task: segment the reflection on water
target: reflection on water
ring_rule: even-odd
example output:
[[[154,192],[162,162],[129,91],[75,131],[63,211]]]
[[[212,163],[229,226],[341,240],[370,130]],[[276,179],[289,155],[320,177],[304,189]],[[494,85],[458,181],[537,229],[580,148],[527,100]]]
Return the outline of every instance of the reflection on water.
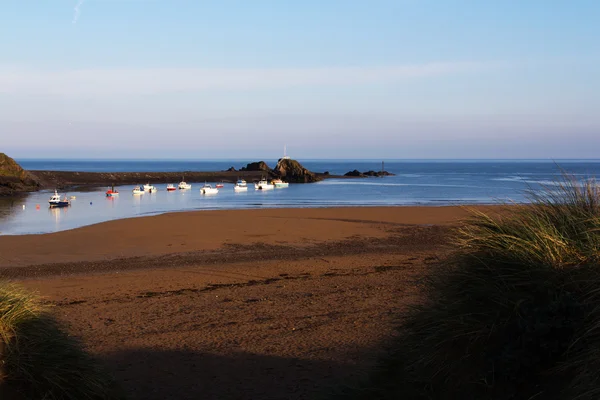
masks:
[[[54,221],[54,231],[58,231],[62,230],[60,225],[61,219],[62,218],[64,219],[69,210],[69,207],[48,207],[48,213],[53,217]]]

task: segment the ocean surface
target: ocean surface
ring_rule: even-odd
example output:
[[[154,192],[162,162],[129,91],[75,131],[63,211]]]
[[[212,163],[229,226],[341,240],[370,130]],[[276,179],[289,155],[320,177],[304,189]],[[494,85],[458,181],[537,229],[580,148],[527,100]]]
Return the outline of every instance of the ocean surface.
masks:
[[[527,201],[526,191],[544,186],[552,188],[563,171],[583,180],[600,176],[600,160],[560,160],[556,161],[524,160],[436,160],[416,161],[385,160],[384,168],[397,175],[383,178],[331,179],[312,184],[291,184],[288,188],[269,191],[255,191],[251,185],[247,193],[234,193],[232,184],[228,184],[215,195],[201,195],[199,189],[205,182],[192,182],[192,189],[184,191],[166,192],[166,183],[154,184],[159,189],[156,193],[132,196],[133,185],[118,186],[120,196],[116,198],[105,198],[106,188],[60,193],[75,197],[70,207],[50,209],[47,202],[52,192],[42,191],[15,198],[0,198],[0,235],[49,233],[97,223],[109,220],[180,211],[251,208],[402,205],[456,205]],[[233,166],[237,169],[254,160],[229,160],[207,161],[185,160],[168,161],[136,160],[66,160],[16,159],[26,169],[100,172],[191,171],[221,171]],[[317,172],[329,171],[333,175],[341,175],[355,169],[363,171],[382,169],[381,160],[298,160],[309,170]],[[277,160],[264,160],[272,167]]]

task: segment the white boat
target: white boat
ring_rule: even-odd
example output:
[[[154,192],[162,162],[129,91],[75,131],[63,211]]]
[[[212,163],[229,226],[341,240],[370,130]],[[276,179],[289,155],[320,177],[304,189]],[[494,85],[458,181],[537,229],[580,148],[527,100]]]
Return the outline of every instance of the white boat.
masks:
[[[267,180],[263,178],[261,180],[254,184],[256,190],[270,190],[275,188],[275,185],[271,184],[269,184]]]
[[[148,184],[143,185],[143,190],[145,191],[149,191],[151,193],[157,190],[154,186],[148,183]]]
[[[167,191],[175,191],[176,189],[176,187],[172,184],[168,184],[166,188]]]
[[[182,190],[187,189],[191,189],[192,185],[191,184],[187,184],[185,181],[181,181],[178,186],[179,189]]]
[[[247,186],[247,182],[244,180],[242,179],[237,181],[234,187],[234,191],[238,192],[243,191],[247,191],[248,187]]]
[[[58,194],[56,190],[55,189],[54,195],[50,196],[49,203],[50,207],[65,207],[70,205],[71,204],[69,199],[65,196],[61,199],[60,195]]]
[[[213,188],[210,184],[205,184],[200,190],[201,194],[216,194],[218,193],[218,189],[217,188]]]
[[[132,191],[133,194],[135,195],[139,195],[144,194],[144,190],[138,186],[136,186]]]
[[[271,182],[275,187],[276,188],[286,188],[290,185],[289,184],[288,182],[284,182],[280,179],[276,179]]]

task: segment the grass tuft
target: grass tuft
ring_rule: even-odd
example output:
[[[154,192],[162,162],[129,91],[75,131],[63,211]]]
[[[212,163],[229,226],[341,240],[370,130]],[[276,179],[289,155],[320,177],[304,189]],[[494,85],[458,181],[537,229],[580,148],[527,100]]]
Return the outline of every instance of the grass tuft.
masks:
[[[92,357],[85,352],[79,342],[62,330],[57,322],[36,296],[13,284],[0,282],[0,394],[9,392],[17,398],[28,399],[108,399],[119,398],[113,391],[113,382]]]
[[[426,300],[411,310],[400,328],[400,335],[374,377],[366,394],[358,397],[433,399],[584,399],[600,398],[600,190],[594,181],[581,182],[565,175],[555,186],[529,192],[530,204],[509,206],[492,215],[473,210],[472,217],[455,233],[457,251],[446,263],[433,270],[425,285]]]

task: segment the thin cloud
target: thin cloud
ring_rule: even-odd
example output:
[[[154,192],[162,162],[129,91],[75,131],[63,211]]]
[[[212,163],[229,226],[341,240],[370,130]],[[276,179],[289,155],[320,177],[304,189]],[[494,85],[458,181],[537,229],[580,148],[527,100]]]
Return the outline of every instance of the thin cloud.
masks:
[[[74,16],[72,22],[72,24],[76,24],[79,18],[80,14],[80,8],[83,4],[85,0],[79,0],[75,7],[74,8]]]
[[[23,94],[35,93],[39,94],[73,96],[132,95],[147,95],[167,93],[190,92],[219,89],[228,90],[240,90],[319,86],[346,86],[390,83],[441,76],[473,72],[490,68],[490,65],[471,62],[444,62],[426,64],[377,67],[286,68],[268,69],[204,69],[182,68],[118,69],[87,69],[52,71],[0,68],[0,93]]]

